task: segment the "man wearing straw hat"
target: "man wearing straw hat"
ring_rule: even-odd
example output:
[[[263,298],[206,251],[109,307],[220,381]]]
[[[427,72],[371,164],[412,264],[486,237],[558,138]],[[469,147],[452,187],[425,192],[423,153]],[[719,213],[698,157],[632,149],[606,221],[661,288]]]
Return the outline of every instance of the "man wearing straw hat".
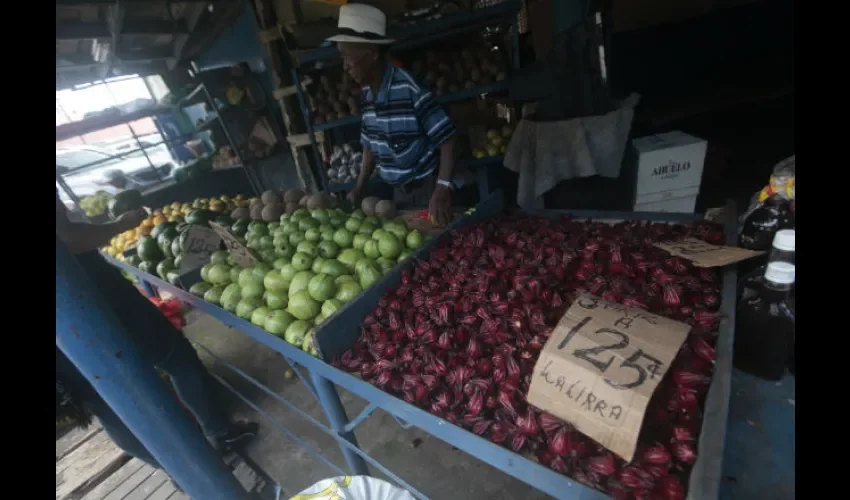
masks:
[[[455,127],[430,90],[422,86],[406,71],[390,64],[386,55],[387,49],[393,40],[386,37],[386,15],[377,8],[362,4],[347,4],[340,8],[337,34],[327,40],[336,42],[343,61],[344,70],[362,87],[361,96],[363,163],[356,185],[347,198],[356,203],[376,164],[381,178],[394,187],[394,200],[414,204],[426,204],[436,225],[447,225],[451,219],[451,196],[454,156]]]

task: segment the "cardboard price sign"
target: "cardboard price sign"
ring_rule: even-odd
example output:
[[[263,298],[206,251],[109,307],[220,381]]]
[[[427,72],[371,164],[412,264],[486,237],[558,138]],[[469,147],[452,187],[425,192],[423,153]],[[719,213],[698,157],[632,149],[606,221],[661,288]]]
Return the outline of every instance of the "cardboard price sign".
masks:
[[[258,260],[249,249],[242,244],[227,228],[215,222],[210,221],[210,226],[221,238],[234,261],[241,267],[245,268],[255,266]]]
[[[208,262],[212,254],[220,248],[222,239],[217,232],[209,228],[200,226],[191,226],[188,230],[188,235],[183,245],[183,256],[178,270],[180,274],[184,273],[202,266]]]
[[[659,243],[653,245],[666,251],[672,255],[690,260],[696,267],[720,267],[739,262],[764,253],[760,251],[756,251],[730,246],[713,245],[695,238],[684,238],[684,239]]]
[[[689,325],[633,308],[605,301],[584,293],[573,304],[559,322],[543,349],[534,369],[528,395],[529,403],[572,424],[575,428],[627,461],[632,460],[648,402],[685,340],[690,329]]]

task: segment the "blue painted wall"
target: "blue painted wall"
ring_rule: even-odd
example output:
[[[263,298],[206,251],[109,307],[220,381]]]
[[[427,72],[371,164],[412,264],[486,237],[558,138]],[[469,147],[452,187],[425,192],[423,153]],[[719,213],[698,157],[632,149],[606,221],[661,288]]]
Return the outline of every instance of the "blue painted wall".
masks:
[[[210,46],[206,52],[193,59],[200,71],[210,70],[223,67],[227,67],[240,62],[247,62],[254,72],[263,72],[268,66],[268,57],[267,52],[259,40],[259,30],[252,10],[246,7],[236,23],[226,30],[222,32]]]
[[[274,89],[272,76],[269,70],[271,66],[268,52],[259,39],[259,30],[253,10],[247,5],[242,14],[234,25],[221,33],[205,52],[196,57],[194,61],[200,71],[203,71],[227,67],[243,62],[247,63],[253,73],[258,73],[267,95],[271,96]],[[272,98],[273,106],[277,105]]]

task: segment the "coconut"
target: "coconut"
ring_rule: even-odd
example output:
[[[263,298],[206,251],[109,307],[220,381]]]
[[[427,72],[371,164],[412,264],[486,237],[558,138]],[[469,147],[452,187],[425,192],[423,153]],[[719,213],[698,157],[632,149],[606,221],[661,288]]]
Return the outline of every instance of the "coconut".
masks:
[[[299,189],[290,189],[286,191],[285,190],[283,202],[288,203],[293,202],[298,203],[305,195],[303,191]]]
[[[290,202],[285,204],[285,213],[290,214],[295,212],[299,207],[298,203],[296,202]]]
[[[319,193],[308,197],[306,204],[306,208],[310,210],[318,209],[320,208],[324,209],[329,208],[330,204],[330,196],[325,193]]]
[[[266,204],[262,210],[261,215],[262,219],[267,222],[278,221],[285,210],[285,205],[282,203],[277,202],[273,203]]]
[[[387,200],[382,200],[375,205],[375,215],[381,218],[388,219],[392,219],[396,217],[396,207],[393,201]]]
[[[254,221],[262,221],[262,214],[264,207],[262,204],[252,206],[250,209],[250,219]]]
[[[272,190],[266,190],[261,196],[262,203],[266,205],[279,202],[281,201],[278,193]]]
[[[363,199],[361,203],[361,209],[366,216],[374,216],[375,214],[376,205],[380,202],[380,199],[376,197],[371,196]]]

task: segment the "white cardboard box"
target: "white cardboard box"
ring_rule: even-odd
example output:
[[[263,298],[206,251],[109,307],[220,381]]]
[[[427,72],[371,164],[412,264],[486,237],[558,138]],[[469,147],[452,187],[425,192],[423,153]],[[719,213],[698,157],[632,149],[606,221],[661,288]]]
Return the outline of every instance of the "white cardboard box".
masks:
[[[634,205],[633,210],[640,212],[661,212],[694,213],[696,201],[699,192],[699,188],[685,188],[683,189],[651,194],[641,199],[641,202]]]
[[[635,139],[632,143],[637,163],[635,193],[635,211],[638,205],[688,197],[689,195],[681,195],[676,191],[688,188],[699,190],[707,147],[706,141],[678,131],[664,133]],[[658,198],[658,193],[669,193]]]

